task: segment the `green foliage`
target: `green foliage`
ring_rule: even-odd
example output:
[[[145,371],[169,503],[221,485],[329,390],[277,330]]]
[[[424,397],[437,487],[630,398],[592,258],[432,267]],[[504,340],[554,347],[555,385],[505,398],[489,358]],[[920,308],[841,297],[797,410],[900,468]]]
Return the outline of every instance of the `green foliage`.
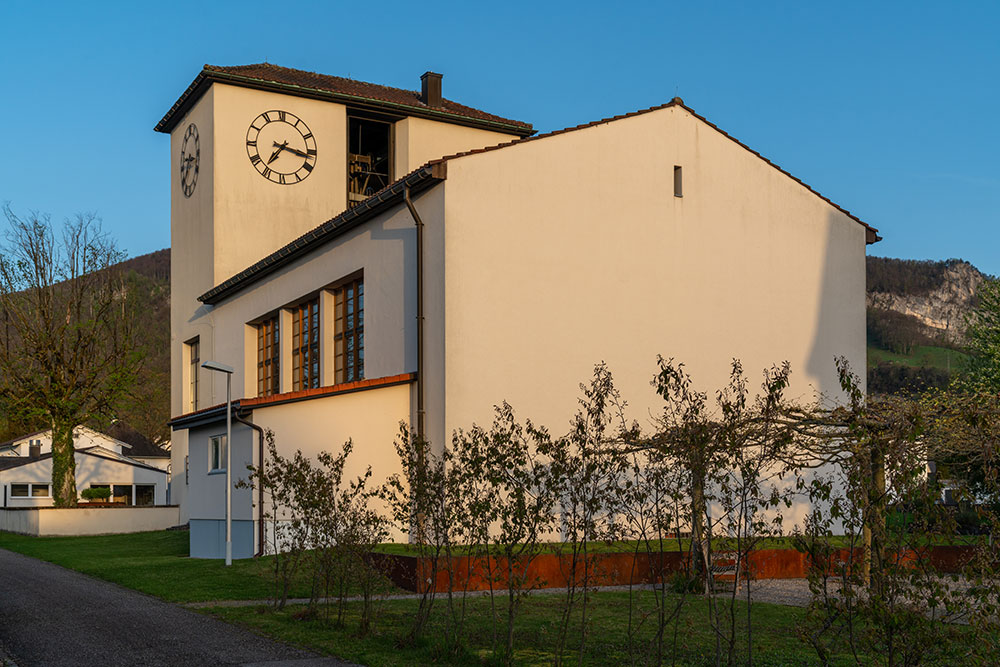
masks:
[[[304,570],[311,582],[310,607],[318,605],[322,594],[324,620],[330,621],[329,599],[332,593],[337,599],[337,623],[343,622],[344,599],[356,583],[365,602],[358,632],[364,635],[371,631],[375,623],[377,595],[387,589],[387,582],[376,559],[369,557],[375,546],[388,538],[388,521],[367,503],[377,492],[369,488],[370,467],[359,477],[344,484],[344,466],[354,447],[349,440],[338,455],[321,451],[315,465],[298,450],[288,459],[278,453],[273,432],[265,432],[268,460],[259,467],[248,466],[251,478],[237,482],[237,488],[258,487],[270,501],[260,512],[270,536],[266,548],[271,557],[273,587],[271,598],[274,608],[283,608],[300,571]]]
[[[869,306],[866,310],[866,321],[868,342],[882,349],[890,351],[900,355],[909,355],[918,345],[937,345],[941,342],[927,334],[925,325],[913,316],[889,309]]]
[[[106,500],[110,498],[111,492],[110,488],[106,487],[91,487],[83,490],[80,495],[83,499],[90,500]]]
[[[58,235],[47,217],[34,214],[22,219],[8,207],[3,210],[8,221],[6,241],[0,249],[0,314],[4,318],[0,333],[0,403],[10,419],[28,423],[43,422],[53,428],[53,496],[56,507],[77,504],[72,433],[76,425],[112,414],[135,380],[143,361],[136,339],[133,314],[125,305],[130,297],[121,271],[115,268],[123,256],[93,216],[80,216],[64,224]]]
[[[969,316],[966,334],[968,340],[967,351],[970,357],[968,369],[962,382],[975,390],[996,392],[1000,390],[1000,280],[986,279],[981,284],[977,293],[979,303]]]
[[[867,287],[869,292],[887,293],[903,296],[919,296],[924,295],[942,286],[948,269],[960,264],[966,264],[962,260],[952,259],[945,261],[917,260],[907,260],[867,256],[866,261]]]
[[[889,394],[900,393],[915,394],[931,389],[945,389],[952,380],[951,374],[945,370],[920,366],[916,367],[896,364],[887,362],[879,362],[868,367],[867,390],[869,394]]]

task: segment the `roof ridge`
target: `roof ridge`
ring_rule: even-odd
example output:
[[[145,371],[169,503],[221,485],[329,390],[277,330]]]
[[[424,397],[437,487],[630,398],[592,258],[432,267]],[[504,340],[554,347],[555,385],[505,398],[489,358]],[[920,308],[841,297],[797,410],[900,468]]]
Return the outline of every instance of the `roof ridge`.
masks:
[[[168,133],[214,81],[236,85],[331,101],[389,114],[420,117],[513,135],[527,136],[534,132],[531,124],[497,115],[444,98],[439,106],[430,106],[422,101],[420,91],[307,70],[292,68],[265,62],[242,65],[219,65],[205,64],[194,80],[153,129]]]
[[[866,243],[874,243],[881,240],[877,228],[873,227],[848,210],[837,204],[814,188],[716,125],[686,105],[680,97],[674,97],[669,102],[630,112],[613,116],[574,126],[513,140],[492,146],[464,151],[429,161],[426,165],[430,166],[456,159],[509,147],[523,143],[547,138],[650,113],[672,107],[680,107],[696,118],[804,187],[809,191],[866,228]]]

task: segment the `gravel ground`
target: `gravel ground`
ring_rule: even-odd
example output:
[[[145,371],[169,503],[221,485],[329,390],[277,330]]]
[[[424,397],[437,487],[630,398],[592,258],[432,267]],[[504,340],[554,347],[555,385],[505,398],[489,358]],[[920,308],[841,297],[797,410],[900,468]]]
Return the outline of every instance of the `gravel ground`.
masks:
[[[289,666],[302,667],[339,666],[349,664],[330,658],[321,658],[312,653],[267,639],[248,631],[175,605],[35,559],[0,549],[0,665],[5,655],[19,667],[67,667],[83,665],[99,665],[103,667],[248,665],[276,667]]]

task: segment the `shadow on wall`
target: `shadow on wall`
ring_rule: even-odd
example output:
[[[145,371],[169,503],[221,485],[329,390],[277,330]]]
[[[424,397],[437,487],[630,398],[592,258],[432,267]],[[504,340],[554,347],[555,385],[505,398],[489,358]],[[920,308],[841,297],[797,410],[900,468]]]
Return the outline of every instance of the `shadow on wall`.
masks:
[[[858,223],[835,210],[830,210],[827,219],[826,240],[822,262],[815,334],[805,370],[816,382],[816,389],[831,401],[844,399],[837,375],[835,361],[838,356],[845,356],[850,360],[852,371],[859,377],[863,389],[866,377],[865,334],[865,260],[864,231],[860,232],[862,248],[860,257],[852,245],[856,240]]]

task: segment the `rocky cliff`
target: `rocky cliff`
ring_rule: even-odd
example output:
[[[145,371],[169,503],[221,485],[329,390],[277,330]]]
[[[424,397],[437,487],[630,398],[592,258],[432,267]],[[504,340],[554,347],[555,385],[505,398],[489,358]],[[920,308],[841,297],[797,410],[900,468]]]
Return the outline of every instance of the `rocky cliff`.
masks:
[[[969,263],[961,260],[949,260],[945,262],[927,262],[868,257],[868,286],[867,305],[871,308],[890,310],[917,320],[923,328],[926,336],[953,345],[962,345],[966,316],[974,304],[976,290],[986,276]]]

